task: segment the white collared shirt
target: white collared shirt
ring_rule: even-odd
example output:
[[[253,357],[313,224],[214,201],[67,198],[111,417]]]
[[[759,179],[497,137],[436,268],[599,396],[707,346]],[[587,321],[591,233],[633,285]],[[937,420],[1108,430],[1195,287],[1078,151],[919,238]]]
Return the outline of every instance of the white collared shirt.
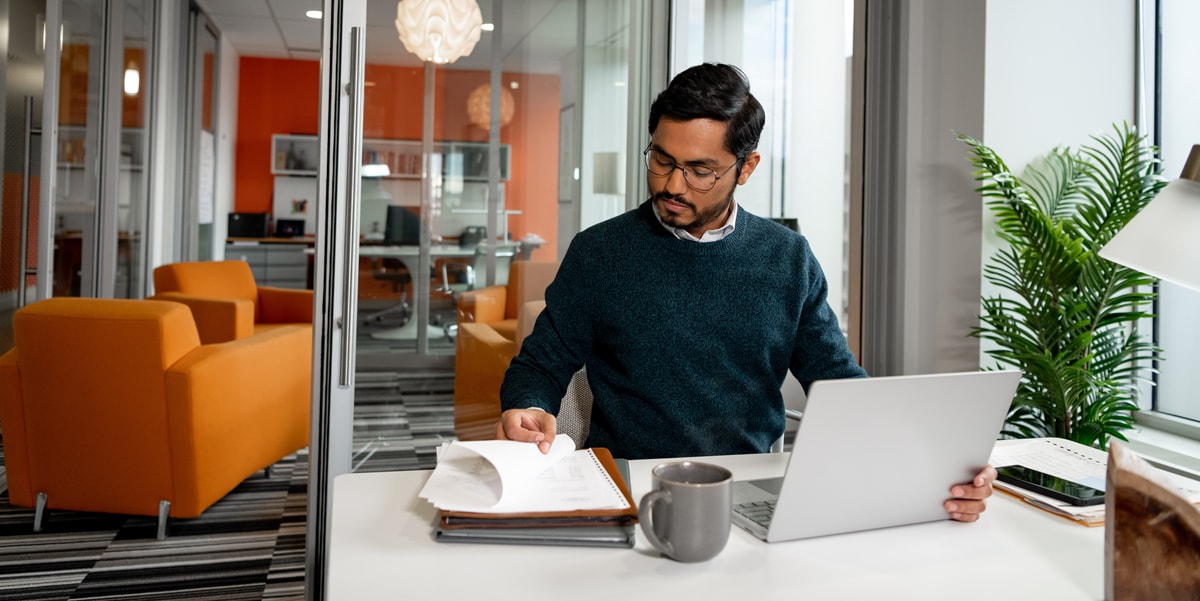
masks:
[[[732,203],[732,207],[728,218],[724,225],[716,229],[706,231],[698,238],[694,236],[684,229],[671,226],[665,223],[662,219],[656,207],[652,207],[654,215],[661,225],[679,239],[703,243],[719,241],[726,237],[734,231],[736,225],[737,205],[736,201]]]

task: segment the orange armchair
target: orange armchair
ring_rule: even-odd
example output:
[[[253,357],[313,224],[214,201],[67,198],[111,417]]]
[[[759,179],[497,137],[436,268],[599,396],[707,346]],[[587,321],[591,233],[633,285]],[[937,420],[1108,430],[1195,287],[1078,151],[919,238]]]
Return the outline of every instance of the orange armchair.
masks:
[[[458,300],[458,323],[460,327],[465,323],[485,323],[505,338],[511,341],[516,339],[517,318],[519,310],[526,302],[544,299],[546,288],[554,278],[558,267],[558,262],[514,261],[511,265],[507,284],[492,286],[464,293]]]
[[[297,290],[256,285],[250,266],[242,260],[173,263],[160,266],[154,270],[153,277],[156,294],[151,299],[183,303],[191,309],[203,344],[222,342],[244,338],[280,325],[295,324],[312,325],[313,295],[312,290]]]
[[[455,435],[461,440],[482,440],[494,438],[495,426],[500,414],[500,387],[509,364],[519,351],[524,338],[532,329],[537,317],[546,305],[542,299],[525,303],[516,317],[515,340],[507,338],[488,324],[470,322],[460,323],[456,342],[454,404]]]
[[[167,517],[195,518],[247,477],[308,445],[311,371],[311,327],[280,327],[258,335],[226,343],[202,345],[189,308],[172,302],[78,298],[53,298],[24,307],[14,315],[15,347],[0,358],[0,406],[10,503],[35,508],[34,531],[40,530],[44,510],[52,509],[158,516],[159,538],[165,537]]]

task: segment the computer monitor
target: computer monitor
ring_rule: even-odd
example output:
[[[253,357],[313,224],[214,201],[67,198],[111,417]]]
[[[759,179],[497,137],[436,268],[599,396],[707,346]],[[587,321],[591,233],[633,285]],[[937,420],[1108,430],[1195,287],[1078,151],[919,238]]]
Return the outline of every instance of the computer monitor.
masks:
[[[420,218],[403,206],[389,205],[387,209],[384,234],[384,243],[391,245],[420,245],[421,224]]]

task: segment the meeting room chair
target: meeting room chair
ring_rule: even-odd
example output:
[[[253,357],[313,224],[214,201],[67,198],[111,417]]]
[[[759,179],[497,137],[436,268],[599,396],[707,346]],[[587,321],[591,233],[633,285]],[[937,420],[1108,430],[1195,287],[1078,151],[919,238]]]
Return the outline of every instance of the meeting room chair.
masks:
[[[384,257],[378,261],[377,265],[372,271],[372,279],[389,283],[393,293],[399,293],[399,301],[390,305],[383,309],[362,317],[364,325],[384,321],[387,316],[400,313],[400,326],[406,324],[412,315],[412,304],[410,295],[414,281],[411,273],[404,262],[400,259]],[[388,205],[386,211],[383,244],[387,246],[407,246],[416,247],[421,244],[421,222],[419,216],[404,206]]]

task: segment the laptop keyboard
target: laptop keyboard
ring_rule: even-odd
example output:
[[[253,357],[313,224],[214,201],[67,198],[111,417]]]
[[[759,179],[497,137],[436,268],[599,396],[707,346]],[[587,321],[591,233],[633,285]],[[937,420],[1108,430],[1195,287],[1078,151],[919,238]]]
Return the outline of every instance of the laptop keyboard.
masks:
[[[734,505],[733,510],[737,513],[749,519],[749,520],[766,528],[770,524],[775,508],[775,500],[748,502]]]

